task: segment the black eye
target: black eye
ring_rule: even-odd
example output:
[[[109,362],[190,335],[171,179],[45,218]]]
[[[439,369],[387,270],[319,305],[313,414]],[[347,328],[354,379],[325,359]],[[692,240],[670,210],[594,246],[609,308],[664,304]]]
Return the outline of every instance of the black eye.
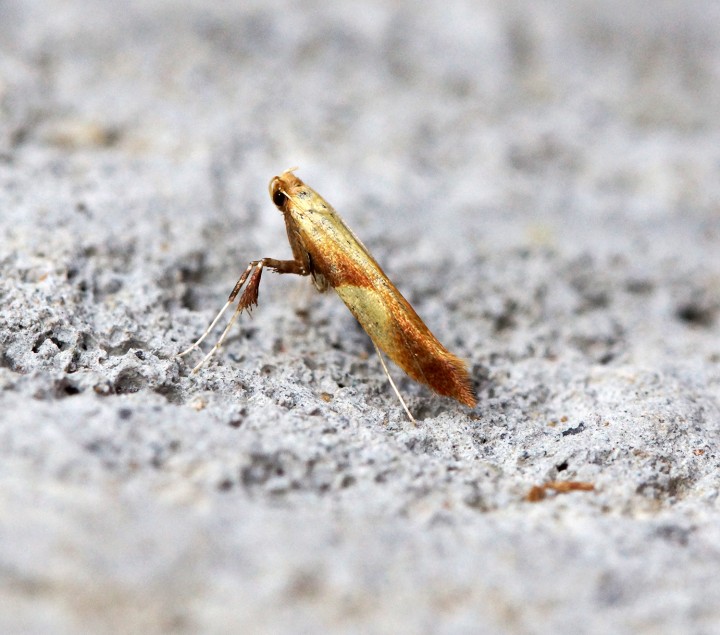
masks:
[[[287,198],[285,194],[279,190],[276,190],[273,194],[273,202],[279,209],[283,206]]]

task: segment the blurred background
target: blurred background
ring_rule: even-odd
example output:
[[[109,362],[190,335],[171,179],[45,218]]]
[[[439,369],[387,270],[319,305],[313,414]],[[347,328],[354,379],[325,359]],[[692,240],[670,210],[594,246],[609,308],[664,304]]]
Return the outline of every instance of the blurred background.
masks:
[[[167,0],[0,0],[0,605],[0,632],[359,632],[714,632],[720,604],[717,445],[720,432],[720,4],[715,0],[493,0],[245,1]],[[448,349],[469,360],[481,403],[465,410],[400,377],[401,388],[422,425],[410,428],[388,388],[371,346],[338,298],[313,295],[309,282],[266,274],[254,320],[244,319],[223,350],[197,377],[175,358],[208,324],[250,259],[290,256],[282,219],[267,196],[269,178],[291,167],[338,210]],[[528,489],[556,479],[589,481],[596,489],[528,504]]]
[[[654,242],[653,224],[676,221],[679,234],[687,233],[686,222],[717,220],[720,7],[714,2],[637,1],[445,2],[218,2],[166,1],[113,3],[94,0],[87,2],[0,2],[0,148],[6,158],[23,149],[37,162],[72,157],[75,187],[88,206],[100,206],[113,216],[117,231],[133,231],[121,225],[134,196],[147,196],[138,174],[154,173],[155,197],[177,211],[166,214],[173,240],[185,240],[196,230],[230,216],[243,220],[264,248],[269,223],[274,237],[281,221],[267,212],[265,185],[270,176],[292,165],[357,226],[384,217],[370,233],[381,234],[390,226],[414,241],[436,241],[460,251],[543,239],[576,250],[595,238],[584,231],[590,222],[607,231],[598,242],[613,241],[618,250],[631,248],[624,226],[639,228],[631,240]],[[90,187],[106,170],[126,179],[121,202],[117,193]],[[14,206],[5,191],[5,215]]]

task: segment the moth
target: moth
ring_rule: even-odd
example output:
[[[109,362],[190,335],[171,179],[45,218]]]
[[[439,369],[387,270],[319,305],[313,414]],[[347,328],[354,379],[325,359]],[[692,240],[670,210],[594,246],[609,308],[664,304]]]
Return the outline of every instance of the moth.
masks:
[[[410,420],[415,421],[390,375],[382,355],[381,350],[413,379],[429,387],[438,394],[452,398],[470,407],[477,405],[466,364],[441,344],[386,275],[365,246],[346,225],[331,205],[296,176],[293,168],[271,179],[269,186],[270,199],[284,217],[287,234],[293,257],[290,261],[265,258],[250,262],[231,292],[227,302],[200,338],[180,356],[185,355],[200,345],[242,291],[235,311],[218,341],[192,372],[197,371],[220,347],[239,313],[257,304],[260,281],[265,267],[277,273],[310,276],[318,291],[324,292],[331,288],[338,294],[373,342],[384,371]]]

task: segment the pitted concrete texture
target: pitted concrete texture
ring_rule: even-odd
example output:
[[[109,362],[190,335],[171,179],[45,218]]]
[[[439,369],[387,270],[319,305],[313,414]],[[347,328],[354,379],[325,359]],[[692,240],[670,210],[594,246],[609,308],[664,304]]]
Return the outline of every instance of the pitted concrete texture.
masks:
[[[720,178],[720,6],[714,2],[450,2],[140,2],[18,1],[0,8],[0,633],[715,633],[720,630]],[[200,355],[176,358],[208,325],[250,259],[290,257],[283,221],[267,195],[269,178],[295,164],[299,175],[333,204],[445,346],[468,361],[480,402],[473,410],[437,396],[391,369],[419,424],[410,425],[382,373],[370,341],[334,293],[317,294],[307,278],[264,273],[258,308],[241,318],[224,348],[195,376],[189,371]],[[595,487],[528,501],[532,488],[553,481],[579,481]]]

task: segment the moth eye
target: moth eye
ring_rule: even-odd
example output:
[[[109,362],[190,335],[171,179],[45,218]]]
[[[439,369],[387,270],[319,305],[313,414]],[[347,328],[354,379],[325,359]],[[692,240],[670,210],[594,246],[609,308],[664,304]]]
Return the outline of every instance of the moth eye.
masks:
[[[283,206],[287,198],[285,194],[279,190],[276,190],[273,194],[272,199],[274,204],[279,208]]]

